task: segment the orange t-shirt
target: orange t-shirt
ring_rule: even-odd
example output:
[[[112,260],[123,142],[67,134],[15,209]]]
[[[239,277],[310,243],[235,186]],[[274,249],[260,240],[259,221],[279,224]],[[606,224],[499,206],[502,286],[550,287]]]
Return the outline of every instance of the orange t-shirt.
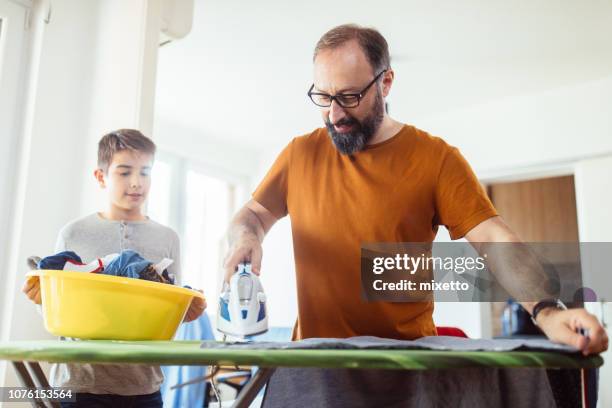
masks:
[[[432,242],[440,225],[446,225],[453,239],[460,238],[481,222],[497,214],[494,208],[470,167],[458,150],[444,141],[406,124],[395,136],[381,143],[369,146],[351,157],[338,153],[325,128],[294,139],[281,153],[253,195],[254,199],[279,218],[289,214],[292,228],[298,300],[298,318],[294,332],[294,339],[317,337],[346,337],[366,335],[400,339],[410,339],[437,334],[432,318],[433,302],[408,303],[368,302],[362,299],[360,266],[361,244],[376,242]]]

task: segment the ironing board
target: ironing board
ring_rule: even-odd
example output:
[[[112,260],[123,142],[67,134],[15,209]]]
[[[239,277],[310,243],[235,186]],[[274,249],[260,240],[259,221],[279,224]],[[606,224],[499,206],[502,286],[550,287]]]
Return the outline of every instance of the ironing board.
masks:
[[[391,350],[311,349],[259,350],[255,349],[201,348],[199,341],[149,341],[135,342],[91,340],[68,342],[48,340],[44,341],[24,341],[0,342],[0,359],[11,361],[23,386],[31,389],[50,387],[38,362],[111,363],[139,363],[157,365],[247,365],[261,367],[235,400],[234,407],[247,408],[277,367],[299,367],[412,370],[445,369],[472,367],[497,367],[501,368],[526,367],[583,369],[600,367],[604,361],[598,354],[586,357],[574,354],[539,351],[509,351],[505,352],[471,351]],[[44,407],[44,401],[32,399],[33,406]],[[51,406],[60,406],[57,402]]]

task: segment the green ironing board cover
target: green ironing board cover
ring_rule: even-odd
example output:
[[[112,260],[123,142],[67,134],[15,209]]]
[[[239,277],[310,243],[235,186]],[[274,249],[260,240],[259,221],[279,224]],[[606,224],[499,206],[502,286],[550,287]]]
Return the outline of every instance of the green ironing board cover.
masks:
[[[386,369],[407,369],[414,370],[477,367],[530,367],[553,368],[594,368],[603,365],[603,360],[598,354],[586,357],[580,355],[545,351],[455,351],[405,350],[296,349],[284,350],[233,349],[223,348],[200,348],[200,341],[141,341],[132,342],[95,340],[73,341],[40,340],[42,341],[22,341],[0,342],[0,359],[18,361],[70,362],[93,363],[138,363],[160,365],[252,365],[266,367],[310,367],[333,368]]]

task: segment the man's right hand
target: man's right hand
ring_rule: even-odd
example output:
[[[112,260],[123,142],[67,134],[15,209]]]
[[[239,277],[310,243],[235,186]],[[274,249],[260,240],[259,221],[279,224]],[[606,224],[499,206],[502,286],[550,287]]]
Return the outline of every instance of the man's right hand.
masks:
[[[28,298],[37,304],[41,304],[40,281],[38,277],[31,276],[27,279],[22,288],[22,292],[25,293]]]
[[[227,283],[228,282],[239,264],[246,261],[251,263],[252,272],[259,276],[260,272],[262,255],[262,246],[257,236],[251,233],[245,233],[235,239],[231,244],[224,263],[225,274],[224,279]]]
[[[246,261],[251,263],[252,272],[258,275],[260,274],[262,257],[262,242],[265,235],[277,220],[273,214],[255,200],[251,199],[235,216],[229,228],[229,249],[224,262],[224,267],[225,273],[224,278],[225,282],[228,282],[239,264]]]

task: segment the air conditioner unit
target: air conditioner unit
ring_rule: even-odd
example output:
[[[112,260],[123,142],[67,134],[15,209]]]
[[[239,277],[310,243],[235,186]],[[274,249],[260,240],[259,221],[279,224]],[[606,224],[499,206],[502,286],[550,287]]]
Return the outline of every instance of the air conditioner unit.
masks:
[[[174,40],[180,39],[186,36],[191,30],[193,21],[194,7],[194,0],[162,0],[162,4],[160,28],[160,37],[159,42],[160,46],[164,45]]]

